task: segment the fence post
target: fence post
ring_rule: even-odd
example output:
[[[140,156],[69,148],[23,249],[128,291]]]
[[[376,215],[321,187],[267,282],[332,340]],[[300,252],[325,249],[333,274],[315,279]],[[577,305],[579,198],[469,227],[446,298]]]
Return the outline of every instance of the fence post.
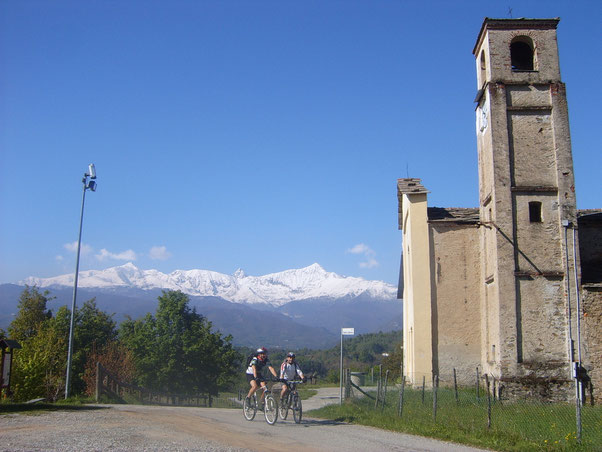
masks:
[[[438,375],[434,374],[433,377],[433,421],[436,422],[437,406],[437,397],[438,389],[439,379]]]
[[[101,384],[102,380],[101,371],[102,368],[100,362],[97,362],[96,371],[96,381],[95,398],[97,403],[98,403],[100,398],[101,392]]]
[[[459,404],[459,397],[458,392],[457,379],[456,370],[457,369],[453,368],[454,387],[454,388],[456,404]]]
[[[347,399],[351,398],[351,386],[350,369],[345,369],[344,374],[344,379],[345,383],[344,384],[344,398]]]
[[[383,394],[383,398],[381,407],[381,411],[384,411],[386,400],[387,387],[388,383],[389,370],[386,370],[385,377],[384,389]]]
[[[400,392],[399,401],[398,411],[398,415],[401,419],[402,416],[403,410],[404,397],[405,381],[405,376],[402,376],[402,380]]]
[[[486,384],[487,388],[488,408],[487,412],[488,418],[488,422],[487,424],[488,430],[491,426],[491,400],[490,385],[488,375],[489,374],[485,374]]]
[[[480,399],[480,393],[479,395],[480,390],[479,383],[479,370],[477,366],[476,371],[476,399],[478,403]]]
[[[379,376],[377,383],[377,391],[374,408],[377,409],[381,391],[381,379]]]
[[[425,377],[423,374],[422,391],[422,404],[424,404],[425,396]]]

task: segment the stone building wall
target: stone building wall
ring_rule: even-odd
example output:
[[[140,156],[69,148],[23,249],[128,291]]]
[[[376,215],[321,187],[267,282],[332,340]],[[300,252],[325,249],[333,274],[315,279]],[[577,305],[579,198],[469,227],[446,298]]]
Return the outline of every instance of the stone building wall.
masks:
[[[458,384],[469,385],[474,383],[475,371],[481,360],[481,321],[480,298],[480,246],[477,225],[443,221],[429,221],[431,261],[432,295],[435,300],[433,316],[435,326],[433,330],[435,345],[434,367],[442,384],[453,381],[453,368],[457,373]]]
[[[582,274],[581,296],[582,300],[582,349],[583,365],[587,371],[593,391],[594,400],[598,403],[602,402],[602,210],[581,210],[579,214],[578,228],[580,255]],[[591,397],[591,392],[586,390],[586,401]]]

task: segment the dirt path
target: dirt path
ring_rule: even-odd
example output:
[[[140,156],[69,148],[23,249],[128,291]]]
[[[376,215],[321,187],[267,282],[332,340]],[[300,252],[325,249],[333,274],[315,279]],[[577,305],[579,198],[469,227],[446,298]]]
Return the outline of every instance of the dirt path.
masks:
[[[105,405],[85,410],[47,412],[35,415],[16,414],[0,415],[0,450],[11,451],[94,451],[101,450],[130,451],[188,450],[211,451],[279,451],[286,450],[309,451],[365,451],[376,450],[399,451],[477,451],[471,448],[428,439],[333,421],[307,418],[300,424],[295,424],[292,419],[280,420],[272,427],[266,423],[260,411],[251,423],[243,418],[241,410],[127,405]],[[303,405],[321,404],[336,401],[333,395],[321,391],[313,402],[308,401]]]

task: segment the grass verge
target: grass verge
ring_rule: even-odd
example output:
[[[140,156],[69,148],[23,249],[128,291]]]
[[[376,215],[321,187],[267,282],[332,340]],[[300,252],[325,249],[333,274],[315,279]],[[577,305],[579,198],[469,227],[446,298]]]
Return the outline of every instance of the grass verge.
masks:
[[[374,427],[501,451],[600,451],[602,443],[602,407],[583,406],[582,415],[582,440],[578,443],[575,431],[575,406],[568,404],[558,403],[552,404],[521,402],[493,403],[491,409],[491,424],[488,428],[488,403],[486,398],[477,399],[473,390],[462,391],[457,401],[452,391],[439,390],[437,397],[437,409],[434,417],[432,393],[427,393],[423,401],[421,391],[405,389],[402,416],[399,416],[399,392],[389,393],[384,409],[381,404],[375,409],[375,402],[367,398],[355,399],[342,405],[332,405],[311,412],[312,416]]]

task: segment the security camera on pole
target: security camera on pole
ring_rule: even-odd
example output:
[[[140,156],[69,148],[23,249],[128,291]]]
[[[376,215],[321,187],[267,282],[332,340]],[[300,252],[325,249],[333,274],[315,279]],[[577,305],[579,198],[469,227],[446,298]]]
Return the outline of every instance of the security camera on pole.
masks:
[[[78,243],[76,257],[76,267],[75,271],[73,296],[71,310],[69,336],[68,353],[65,390],[65,399],[69,398],[71,382],[71,368],[73,344],[74,326],[74,319],[76,303],[77,286],[78,282],[79,262],[83,219],[85,196],[86,190],[96,191],[97,185],[95,181],[96,178],[95,165],[90,163],[88,172],[84,174],[82,181],[83,185],[83,191],[80,218]]]

